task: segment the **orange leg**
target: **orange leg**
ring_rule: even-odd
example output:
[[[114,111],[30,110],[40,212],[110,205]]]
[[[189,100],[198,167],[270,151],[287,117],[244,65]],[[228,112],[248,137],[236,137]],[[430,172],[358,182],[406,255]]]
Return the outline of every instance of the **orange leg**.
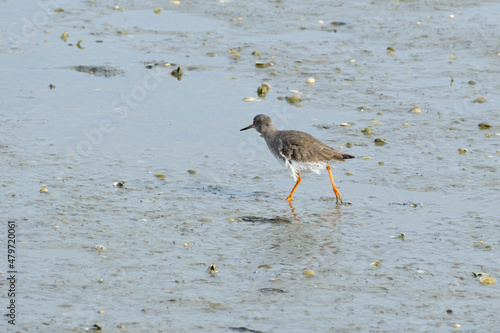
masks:
[[[334,193],[336,197],[336,203],[339,204],[339,201],[342,205],[342,199],[337,187],[334,182],[333,177],[330,166],[327,166],[326,168],[328,171],[329,175],[332,185]]]
[[[295,200],[292,197],[293,194],[301,181],[300,173],[297,173],[298,177],[298,179],[296,183],[288,197],[287,196],[286,200],[291,201]]]

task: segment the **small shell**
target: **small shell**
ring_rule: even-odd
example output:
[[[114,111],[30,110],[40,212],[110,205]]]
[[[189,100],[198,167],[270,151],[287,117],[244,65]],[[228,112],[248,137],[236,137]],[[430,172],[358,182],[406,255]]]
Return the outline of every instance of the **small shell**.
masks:
[[[481,123],[479,124],[478,125],[479,129],[488,129],[492,127],[492,125],[485,123]]]
[[[404,240],[405,235],[404,233],[400,233],[400,235],[396,236],[392,236],[389,238],[398,239]]]
[[[476,242],[472,245],[476,248],[480,248],[488,250],[493,250],[493,247],[485,242],[486,241],[480,241]]]
[[[493,278],[488,276],[483,276],[479,278],[480,283],[485,284],[495,284],[496,282],[497,281]]]
[[[376,266],[376,267],[380,266],[381,262],[380,261],[376,261],[371,263],[372,266]]]
[[[94,324],[94,325],[88,328],[85,328],[86,331],[96,331],[101,332],[102,330],[102,326],[98,325],[99,324]]]
[[[154,10],[154,11],[155,14],[159,14],[161,12],[161,8],[160,7],[156,7]]]
[[[312,269],[308,269],[303,272],[303,273],[306,277],[310,277],[315,275],[315,273]]]
[[[311,77],[311,78],[306,79],[306,83],[310,85],[314,85],[315,83],[315,79]]]
[[[154,176],[161,179],[165,179],[166,177],[164,174],[160,173],[156,173]]]
[[[258,87],[257,91],[257,95],[262,98],[265,98],[267,94],[267,92],[271,90],[271,87],[269,83],[265,82],[261,84],[262,85]]]
[[[70,35],[66,32],[63,32],[60,37],[62,40],[66,42],[69,36]]]
[[[267,94],[267,89],[265,87],[259,86],[257,90],[257,95],[262,98],[265,98]]]
[[[275,64],[272,62],[266,62],[268,63],[262,62],[256,62],[255,66],[258,68],[264,68],[273,66]]]
[[[170,75],[176,78],[180,81],[182,78],[182,73],[183,75],[181,67],[178,67],[178,68],[172,71],[171,71]]]
[[[212,275],[217,275],[218,273],[218,269],[216,265],[214,264],[212,264],[208,267],[207,272]]]
[[[190,174],[195,174],[198,172],[196,170],[190,169],[186,171]]]
[[[413,107],[409,112],[416,114],[420,114],[422,112],[420,107]]]
[[[479,97],[473,100],[475,101],[472,102],[477,103],[482,103],[486,102],[486,97]]]
[[[291,104],[295,104],[303,100],[302,99],[299,95],[294,95],[292,96],[286,97],[287,102]]]
[[[252,97],[246,97],[242,100],[245,102],[259,102],[262,100]]]
[[[42,188],[41,190],[40,188],[40,193],[48,193],[49,192],[47,188]]]
[[[383,145],[387,144],[386,140],[382,138],[376,138],[374,141],[375,145],[379,146],[383,146]]]
[[[265,82],[264,82],[260,85],[263,87],[265,87],[269,92],[271,89],[271,85],[269,83]]]
[[[364,134],[372,134],[373,132],[373,131],[371,127],[367,127],[363,129],[360,131]]]
[[[83,49],[85,48],[81,46],[81,43],[85,41],[86,40],[79,40],[76,45],[78,47],[76,48]]]
[[[104,251],[108,249],[104,246],[100,245],[96,245],[95,248],[97,251]]]
[[[459,155],[460,154],[465,154],[468,150],[465,148],[458,148]]]

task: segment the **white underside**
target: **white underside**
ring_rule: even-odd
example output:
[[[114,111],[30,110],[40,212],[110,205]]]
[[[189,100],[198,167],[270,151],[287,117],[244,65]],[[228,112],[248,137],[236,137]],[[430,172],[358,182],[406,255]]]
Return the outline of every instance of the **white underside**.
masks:
[[[330,163],[322,162],[308,163],[310,162],[301,162],[293,161],[290,163],[288,159],[286,159],[283,155],[283,159],[279,158],[277,159],[282,163],[284,163],[284,167],[292,171],[295,182],[298,178],[298,173],[308,173],[313,172],[317,174],[321,174],[321,170],[325,169]]]

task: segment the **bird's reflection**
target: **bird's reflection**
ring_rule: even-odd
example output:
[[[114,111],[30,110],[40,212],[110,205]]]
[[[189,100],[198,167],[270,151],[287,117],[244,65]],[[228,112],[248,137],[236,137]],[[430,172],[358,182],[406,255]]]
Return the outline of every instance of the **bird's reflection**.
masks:
[[[295,211],[295,209],[292,203],[292,201],[288,201],[288,202],[291,212],[292,215],[294,220],[296,221],[300,221],[300,219],[298,215]]]
[[[329,211],[320,213],[319,215],[323,215],[328,216],[328,220],[332,222],[336,222],[341,218],[342,214],[340,210],[341,205],[337,204],[334,206],[334,210],[329,209]],[[300,221],[301,219],[293,204],[293,201],[288,201],[289,208],[290,210],[290,214],[295,221]],[[348,202],[346,205],[350,205]]]

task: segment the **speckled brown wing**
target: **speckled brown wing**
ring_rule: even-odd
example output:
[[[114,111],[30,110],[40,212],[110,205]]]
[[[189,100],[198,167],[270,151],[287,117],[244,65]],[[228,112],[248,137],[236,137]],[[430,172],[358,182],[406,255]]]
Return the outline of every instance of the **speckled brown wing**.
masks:
[[[313,163],[318,162],[325,162],[344,161],[344,159],[354,158],[354,156],[340,152],[326,145],[312,136],[304,132],[298,131],[279,131],[279,138],[281,142],[280,149],[280,153],[284,155],[287,159],[302,162],[309,162]]]

